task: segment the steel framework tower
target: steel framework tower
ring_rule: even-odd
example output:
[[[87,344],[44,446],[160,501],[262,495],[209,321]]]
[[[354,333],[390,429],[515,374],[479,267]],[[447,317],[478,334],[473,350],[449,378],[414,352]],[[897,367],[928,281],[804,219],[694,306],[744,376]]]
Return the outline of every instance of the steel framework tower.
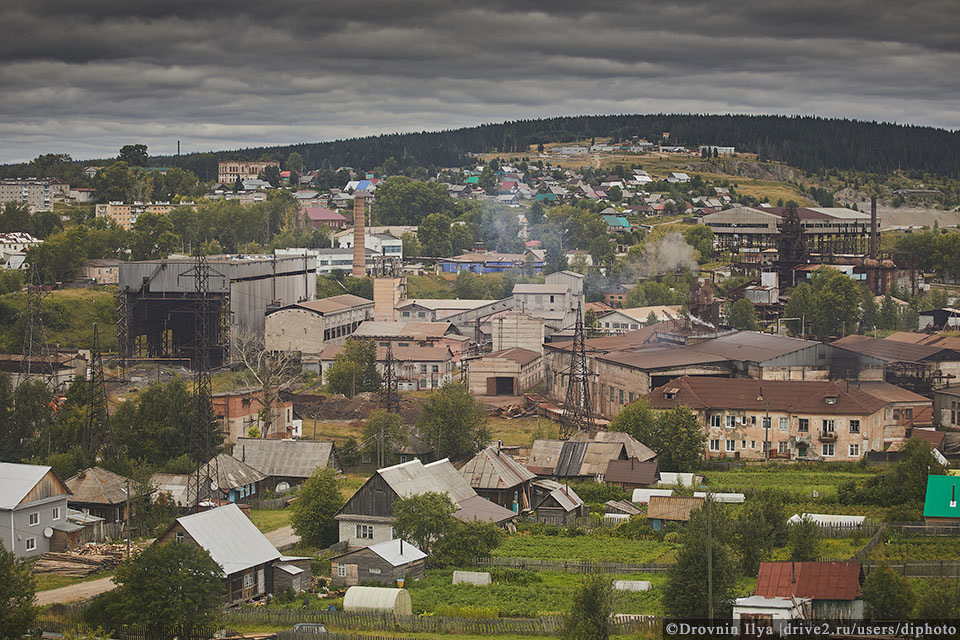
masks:
[[[113,444],[109,428],[109,418],[102,357],[99,338],[98,325],[94,322],[93,344],[91,352],[90,375],[88,383],[88,397],[87,414],[83,436],[83,447],[95,455],[100,451],[102,447],[112,448]]]
[[[579,431],[595,429],[593,417],[589,384],[589,372],[587,366],[585,338],[583,321],[582,304],[578,304],[573,343],[571,349],[571,360],[568,375],[568,387],[561,417],[560,430],[560,439],[567,440]]]
[[[396,408],[398,393],[398,382],[395,369],[395,361],[393,356],[392,341],[387,344],[386,360],[384,365],[383,396],[383,404],[388,412],[394,413]]]
[[[27,288],[27,302],[25,310],[19,314],[23,322],[23,328],[24,332],[22,346],[23,357],[20,382],[29,380],[36,369],[41,378],[54,372],[55,364],[47,361],[48,352],[43,319],[43,299],[48,295],[37,281],[37,275],[35,270],[31,268],[31,283]],[[39,365],[35,368],[33,361],[39,357]],[[55,386],[55,382],[51,375],[50,386]]]

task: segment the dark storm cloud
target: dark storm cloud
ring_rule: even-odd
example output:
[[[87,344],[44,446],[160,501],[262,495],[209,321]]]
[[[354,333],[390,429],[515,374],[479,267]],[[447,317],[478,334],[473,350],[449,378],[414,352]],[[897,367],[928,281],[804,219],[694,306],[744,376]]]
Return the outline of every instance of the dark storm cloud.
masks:
[[[327,139],[384,132],[444,128],[510,119],[584,113],[679,112],[807,113],[958,127],[960,44],[955,27],[960,16],[954,1],[891,2],[886,0],[675,2],[553,0],[549,2],[378,0],[366,3],[322,2],[177,1],[149,3],[92,0],[80,3],[0,0],[0,114],[0,161],[25,160],[43,152],[67,151],[78,157],[111,156],[122,143],[145,142],[154,154],[173,151],[179,138],[189,151]]]

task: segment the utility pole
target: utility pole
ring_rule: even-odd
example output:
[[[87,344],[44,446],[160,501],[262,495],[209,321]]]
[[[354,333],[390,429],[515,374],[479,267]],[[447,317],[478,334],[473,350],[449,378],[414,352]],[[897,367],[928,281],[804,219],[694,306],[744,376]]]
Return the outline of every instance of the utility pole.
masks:
[[[131,545],[130,538],[130,527],[129,523],[130,517],[130,482],[128,477],[126,483],[125,510],[125,523],[124,523],[126,535],[126,558],[130,558]]]
[[[708,594],[708,617],[712,620],[714,616],[713,585],[712,531],[711,505],[712,501],[712,496],[708,492],[706,496],[707,528],[707,539],[706,543],[707,555],[707,572]]]

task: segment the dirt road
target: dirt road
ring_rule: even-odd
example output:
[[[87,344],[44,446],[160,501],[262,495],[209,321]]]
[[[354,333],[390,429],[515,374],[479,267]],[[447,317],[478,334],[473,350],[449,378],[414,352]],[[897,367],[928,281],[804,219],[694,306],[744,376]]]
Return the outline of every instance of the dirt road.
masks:
[[[112,581],[112,577],[107,577],[49,590],[41,591],[36,594],[35,601],[37,605],[41,606],[56,603],[64,603],[89,599],[104,592],[111,590],[116,586]]]

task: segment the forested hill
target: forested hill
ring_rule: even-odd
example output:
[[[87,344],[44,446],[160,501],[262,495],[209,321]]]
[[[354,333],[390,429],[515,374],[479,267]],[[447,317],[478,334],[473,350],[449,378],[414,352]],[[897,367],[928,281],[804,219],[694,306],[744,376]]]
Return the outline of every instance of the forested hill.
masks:
[[[501,151],[506,154],[521,153],[533,144],[590,139],[595,136],[626,140],[635,135],[656,142],[664,132],[670,132],[670,144],[693,146],[704,144],[735,146],[738,151],[757,152],[762,159],[777,160],[806,170],[851,169],[872,172],[885,172],[899,169],[960,177],[960,132],[924,127],[811,117],[723,115],[655,115],[578,116],[508,122],[444,131],[386,135],[288,146],[252,148],[235,151],[152,158],[153,163],[190,168],[203,179],[215,178],[217,161],[224,159],[257,159],[266,153],[281,159],[294,150],[303,155],[307,167],[335,168],[342,166],[370,169],[392,156],[402,165],[441,166],[462,165],[468,153]]]

